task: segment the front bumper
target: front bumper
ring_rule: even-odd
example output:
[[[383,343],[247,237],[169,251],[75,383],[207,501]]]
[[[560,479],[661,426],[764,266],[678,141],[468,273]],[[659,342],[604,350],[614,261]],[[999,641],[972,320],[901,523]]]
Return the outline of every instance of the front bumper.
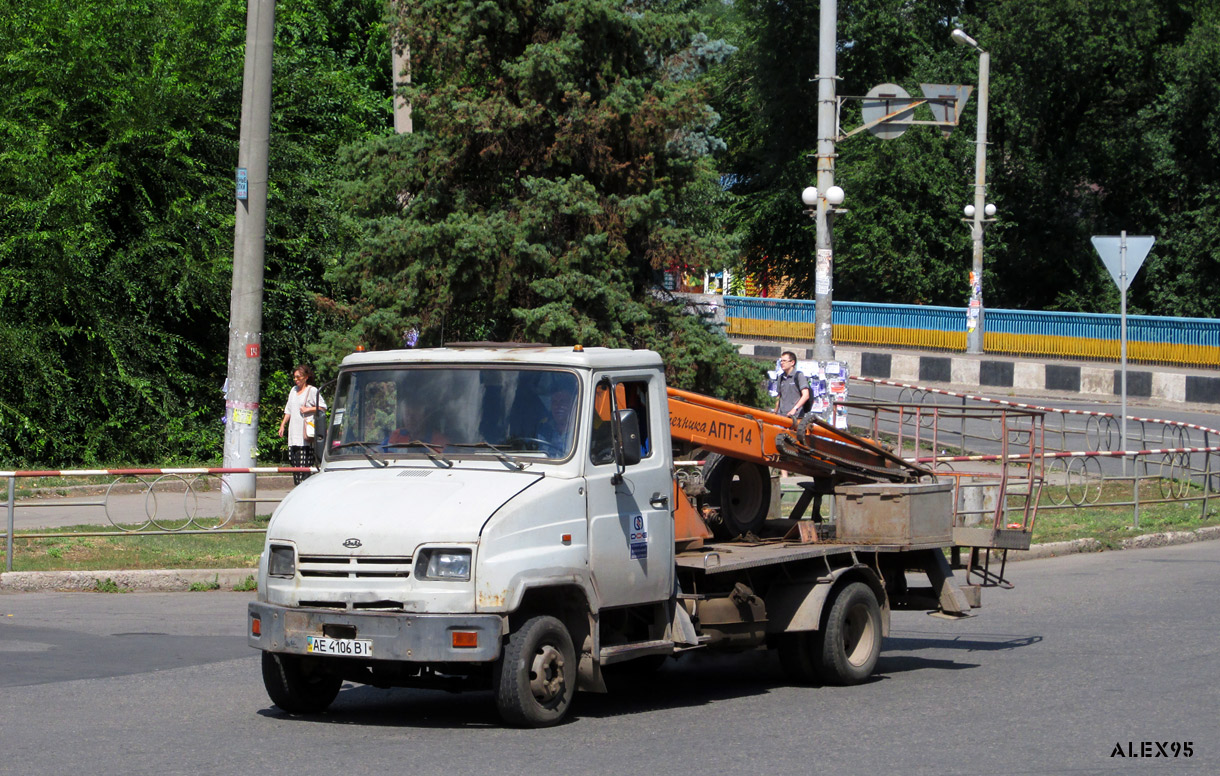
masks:
[[[322,627],[331,626],[342,629],[346,637],[372,640],[372,655],[363,659],[425,663],[460,662],[490,662],[499,658],[505,620],[499,615],[464,615],[410,614],[395,612],[366,613],[320,609],[293,608],[253,601],[249,606],[249,621],[260,620],[260,635],[254,635],[251,621],[247,626],[248,644],[258,649],[277,653],[308,654],[306,637],[327,635]],[[477,632],[477,647],[453,647],[453,631]]]

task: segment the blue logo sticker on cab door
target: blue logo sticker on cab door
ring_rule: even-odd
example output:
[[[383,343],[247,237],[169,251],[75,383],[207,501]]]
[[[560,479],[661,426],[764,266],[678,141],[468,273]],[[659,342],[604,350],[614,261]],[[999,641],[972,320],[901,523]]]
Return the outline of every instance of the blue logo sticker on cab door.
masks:
[[[629,536],[630,559],[647,559],[647,533],[644,529],[644,523],[642,515],[635,515],[632,521],[633,530]]]

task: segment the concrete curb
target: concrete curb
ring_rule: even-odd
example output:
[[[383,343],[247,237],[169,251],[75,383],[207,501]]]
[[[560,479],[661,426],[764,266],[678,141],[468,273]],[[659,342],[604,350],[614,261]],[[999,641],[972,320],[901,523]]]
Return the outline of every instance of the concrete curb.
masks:
[[[95,592],[100,582],[111,581],[123,592],[179,592],[188,590],[192,584],[218,582],[221,590],[231,590],[257,572],[255,568],[241,569],[133,570],[18,572],[0,573],[0,593],[65,591],[70,592]],[[1122,542],[1121,550],[1167,546],[1220,539],[1220,526],[1211,526],[1188,532],[1180,531],[1149,534],[1130,538]],[[1085,538],[1076,540],[1033,545],[1028,551],[1014,551],[1008,560],[1012,562],[1057,557],[1080,553],[1105,551],[1103,545],[1097,539]]]
[[[65,571],[14,572],[0,573],[0,593],[65,591],[70,592],[96,592],[100,583],[113,582],[121,592],[141,591],[145,592],[188,591],[192,584],[205,584],[219,583],[219,590],[230,590],[258,572],[256,568],[240,569],[129,570]]]
[[[1220,539],[1220,526],[1212,526],[1198,529],[1192,532],[1169,532],[1149,534],[1133,537],[1122,542],[1122,549],[1129,549],[1164,546],[1194,542]]]
[[[1220,526],[1212,526],[1189,531],[1178,531],[1155,533],[1138,536],[1123,540],[1119,549],[1135,549],[1176,545],[1220,539]],[[1076,540],[1032,545],[1029,551],[1015,552],[1008,558],[1009,562],[1038,559],[1087,552],[1100,552],[1106,550],[1099,540],[1089,538]]]
[[[1103,551],[1104,547],[1096,538],[1084,538],[1075,540],[1032,545],[1028,551],[1015,551],[1008,556],[1009,562],[1055,557],[1072,554]]]

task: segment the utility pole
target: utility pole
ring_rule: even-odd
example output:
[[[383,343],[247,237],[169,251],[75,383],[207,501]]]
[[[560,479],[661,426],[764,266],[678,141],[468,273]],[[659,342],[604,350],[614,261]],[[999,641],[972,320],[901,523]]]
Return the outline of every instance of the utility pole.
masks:
[[[248,0],[246,41],[237,178],[237,194],[226,389],[226,419],[223,464],[225,468],[249,468],[255,465],[259,417],[262,310],[274,28],[275,0]],[[224,505],[226,514],[232,506],[234,522],[250,522],[254,514],[255,478],[252,474],[226,474],[227,498],[236,502]]]
[[[951,34],[952,41],[975,50],[979,53],[978,74],[978,93],[974,192],[973,203],[967,212],[972,221],[972,240],[973,244],[971,282],[971,294],[968,311],[967,353],[976,355],[984,352],[985,313],[982,294],[983,276],[983,236],[988,207],[985,202],[986,188],[986,156],[989,89],[989,53],[961,29],[955,29]]]
[[[413,132],[412,112],[411,106],[399,93],[399,87],[411,84],[410,63],[410,50],[397,33],[392,32],[391,37],[393,106],[395,131],[398,134],[408,134]],[[395,28],[398,23],[398,0],[390,0],[391,23]]]
[[[821,361],[833,360],[832,319],[833,283],[832,213],[826,197],[834,184],[835,139],[836,131],[836,100],[835,96],[837,0],[821,0],[819,27],[818,96],[818,115],[816,232],[815,297],[815,339],[814,358]]]

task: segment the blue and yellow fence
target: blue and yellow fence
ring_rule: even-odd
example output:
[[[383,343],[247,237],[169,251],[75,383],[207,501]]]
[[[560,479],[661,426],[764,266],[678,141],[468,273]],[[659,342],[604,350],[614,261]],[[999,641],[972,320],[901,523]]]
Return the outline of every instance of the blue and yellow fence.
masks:
[[[986,353],[1049,358],[1118,361],[1121,356],[1120,315],[987,309],[983,346]],[[836,302],[832,303],[833,339],[836,344],[965,352],[966,346],[966,314],[964,308]],[[1128,361],[1220,369],[1220,319],[1178,318],[1151,316],[1127,316]],[[730,336],[795,342],[814,341],[815,302],[811,301],[725,296],[727,331]]]

